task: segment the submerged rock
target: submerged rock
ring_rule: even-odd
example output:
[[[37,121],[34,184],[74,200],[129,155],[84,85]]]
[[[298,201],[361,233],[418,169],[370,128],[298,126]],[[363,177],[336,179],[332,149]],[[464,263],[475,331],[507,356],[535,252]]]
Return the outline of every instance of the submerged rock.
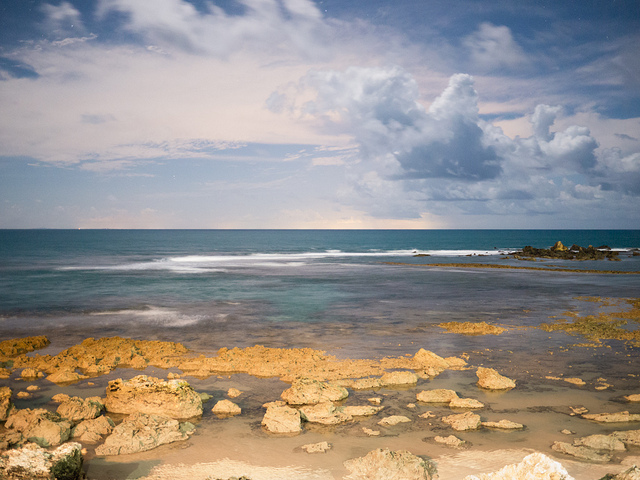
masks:
[[[188,422],[181,424],[177,420],[164,416],[140,413],[135,413],[116,426],[111,434],[106,438],[105,443],[96,448],[96,455],[115,455],[128,454],[146,451],[157,447],[161,445],[187,439],[196,428]]]
[[[594,462],[603,463],[609,462],[611,459],[611,454],[602,454],[591,448],[590,447],[573,445],[565,442],[555,442],[551,447],[554,451],[572,456],[577,458]]]
[[[77,443],[66,443],[52,451],[48,451],[34,444],[27,445],[19,449],[9,450],[0,456],[0,478],[7,480],[79,480],[85,477],[82,469],[83,459],[81,452],[81,445]]]
[[[46,447],[59,445],[70,438],[71,428],[71,422],[62,418],[59,414],[51,412],[45,409],[23,409],[12,411],[5,424],[5,428],[19,432],[29,441],[36,443],[42,447]]]
[[[478,415],[471,412],[466,412],[462,414],[456,414],[447,416],[442,418],[443,422],[449,425],[455,430],[459,431],[474,430],[480,428],[481,424],[481,417]]]
[[[370,452],[365,456],[345,461],[344,466],[350,473],[344,480],[430,480],[436,478],[436,468],[434,464],[415,455],[407,451],[392,451],[388,449],[378,449]]]
[[[478,380],[477,385],[481,388],[492,390],[507,390],[515,388],[516,384],[515,381],[499,374],[496,370],[490,368],[478,367],[477,372]]]
[[[422,402],[429,403],[449,403],[453,400],[459,398],[456,392],[452,390],[446,389],[435,389],[419,392],[416,396],[417,400]]]
[[[516,464],[508,465],[495,472],[476,475],[468,475],[462,480],[565,480],[575,480],[559,462],[555,461],[543,454],[537,452],[526,456],[520,463]]]
[[[293,434],[301,433],[301,416],[299,411],[293,408],[288,406],[282,402],[272,402],[267,405],[267,410],[261,423],[265,428],[268,431],[272,433]]]
[[[105,409],[110,412],[127,414],[142,413],[160,415],[178,419],[184,419],[202,415],[203,410],[201,397],[186,381],[177,379],[167,381],[157,378],[140,375],[126,381],[118,379],[109,382],[106,391]]]
[[[303,405],[316,404],[324,402],[340,401],[348,397],[348,392],[346,388],[329,383],[307,378],[301,378],[294,381],[291,387],[281,394],[282,399],[291,405]]]

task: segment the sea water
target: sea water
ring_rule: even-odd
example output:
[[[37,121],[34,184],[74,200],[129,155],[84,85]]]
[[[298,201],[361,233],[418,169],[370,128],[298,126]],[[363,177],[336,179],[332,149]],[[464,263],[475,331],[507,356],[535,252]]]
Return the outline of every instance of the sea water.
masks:
[[[181,341],[197,349],[214,350],[223,346],[323,347],[345,356],[394,353],[408,341],[428,348],[433,324],[449,321],[488,321],[520,326],[534,325],[573,306],[577,296],[636,297],[640,291],[640,275],[608,275],[584,273],[448,268],[423,268],[393,264],[450,263],[486,263],[517,266],[534,266],[506,255],[527,245],[545,249],[556,243],[603,246],[621,250],[620,261],[559,261],[535,262],[535,266],[640,271],[640,257],[631,255],[631,249],[640,247],[640,230],[593,230],[575,231],[506,230],[346,231],[322,230],[4,230],[0,232],[0,337],[9,338],[29,334],[46,334],[73,342],[83,336],[117,335]],[[439,349],[453,352],[468,345],[462,338],[439,343]]]

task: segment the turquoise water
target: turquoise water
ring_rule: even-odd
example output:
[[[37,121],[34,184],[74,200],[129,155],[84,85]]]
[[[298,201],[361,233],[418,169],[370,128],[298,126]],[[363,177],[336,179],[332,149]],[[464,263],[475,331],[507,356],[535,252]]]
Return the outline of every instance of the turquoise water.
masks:
[[[428,343],[431,326],[442,321],[497,321],[518,325],[534,325],[576,304],[573,297],[588,295],[624,298],[640,296],[640,275],[613,275],[505,270],[438,268],[426,269],[385,263],[463,263],[474,262],[532,266],[528,263],[505,257],[505,253],[530,245],[540,248],[549,247],[559,240],[566,244],[605,246],[621,250],[620,262],[536,262],[535,266],[550,265],[573,268],[640,271],[640,257],[631,255],[630,249],[640,247],[640,230],[551,231],[497,230],[360,231],[168,230],[4,230],[0,232],[0,336],[4,338],[43,333],[71,344],[80,337],[114,335],[177,340],[204,349],[260,343],[272,346],[308,346],[339,350],[345,355],[370,352],[391,353],[397,345],[413,341]],[[473,340],[451,339],[437,346],[452,351],[465,347]]]

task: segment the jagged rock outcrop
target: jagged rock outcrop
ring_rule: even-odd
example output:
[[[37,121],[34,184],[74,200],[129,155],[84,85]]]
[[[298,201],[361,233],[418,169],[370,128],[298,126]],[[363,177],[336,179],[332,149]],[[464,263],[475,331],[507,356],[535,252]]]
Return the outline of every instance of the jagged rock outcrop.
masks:
[[[507,390],[515,388],[516,384],[515,381],[498,373],[495,369],[482,367],[478,367],[476,374],[478,377],[477,385],[481,388],[491,390]]]
[[[47,447],[59,445],[69,439],[71,431],[71,422],[62,418],[59,414],[43,409],[16,409],[11,412],[5,424],[5,428],[21,433],[24,438],[43,447]]]
[[[13,357],[49,346],[50,342],[46,336],[42,335],[40,336],[34,336],[8,340],[0,342],[0,356],[7,357]]]
[[[34,444],[29,444],[19,449],[9,450],[0,456],[0,477],[4,480],[79,480],[85,478],[82,468],[83,460],[80,444],[72,442],[60,446],[52,451],[48,451]]]
[[[12,391],[10,387],[4,386],[0,388],[0,421],[5,421],[14,407],[11,399]]]
[[[471,412],[465,412],[465,413],[446,416],[442,418],[443,422],[451,426],[454,430],[458,431],[475,430],[481,427],[481,417],[478,415]]]
[[[261,423],[267,431],[272,433],[287,434],[295,434],[300,433],[302,429],[301,424],[301,416],[299,411],[291,407],[280,401],[265,404],[267,410]]]
[[[96,455],[117,455],[135,453],[150,450],[164,444],[172,443],[178,441],[186,440],[196,428],[188,422],[181,423],[174,419],[165,416],[140,413],[135,413],[116,426],[111,434],[106,438],[104,443],[96,448]]]
[[[101,441],[103,436],[106,435],[111,434],[115,425],[113,421],[108,417],[104,416],[100,416],[96,418],[83,421],[73,428],[71,434],[71,438],[77,439],[83,443],[97,443]]]
[[[99,416],[105,407],[100,397],[90,397],[85,399],[78,397],[71,397],[59,405],[56,411],[60,416],[74,423],[77,423],[89,419],[93,419]]]
[[[347,480],[430,480],[436,477],[436,466],[429,461],[421,458],[406,451],[392,451],[388,449],[378,449],[370,452],[365,456],[345,461],[344,466],[351,473],[344,478]]]
[[[142,413],[160,415],[178,419],[184,419],[202,415],[203,410],[201,397],[185,380],[176,379],[167,381],[157,378],[144,375],[139,375],[127,381],[120,379],[110,381],[106,389],[106,398],[105,405],[108,412],[127,414]]]
[[[340,401],[348,397],[348,392],[346,388],[327,382],[323,382],[307,378],[301,378],[293,381],[292,386],[281,394],[281,398],[290,405],[303,405],[316,404],[324,402]]]
[[[543,454],[537,452],[526,456],[520,463],[516,464],[508,465],[495,472],[476,475],[467,475],[464,480],[562,480],[575,480],[559,462],[555,461]]]

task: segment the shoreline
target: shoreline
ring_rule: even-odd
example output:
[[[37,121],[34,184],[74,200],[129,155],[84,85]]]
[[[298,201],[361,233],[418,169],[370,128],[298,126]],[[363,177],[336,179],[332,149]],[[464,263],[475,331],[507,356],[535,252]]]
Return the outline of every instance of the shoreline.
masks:
[[[555,272],[581,273],[598,274],[625,275],[640,275],[640,271],[603,270],[587,269],[573,269],[553,266],[547,267],[539,267],[519,266],[495,264],[469,263],[430,263],[422,264],[402,262],[384,262],[385,265],[391,265],[417,267],[459,268],[497,269],[526,270],[538,271]]]
[[[619,411],[624,409],[640,413],[640,404],[621,403],[621,395],[637,393],[638,389],[622,378],[577,378],[568,370],[564,376],[544,376],[544,364],[535,373],[529,364],[514,365],[510,372],[517,371],[516,388],[505,391],[492,391],[477,387],[477,368],[485,363],[480,355],[444,358],[423,350],[408,352],[402,357],[374,359],[339,359],[320,351],[307,348],[272,349],[257,346],[240,349],[222,349],[214,356],[199,355],[175,343],[106,338],[97,340],[89,339],[54,356],[39,357],[38,350],[13,356],[14,370],[3,383],[14,387],[13,398],[18,409],[40,406],[55,410],[50,397],[62,392],[83,397],[94,395],[104,396],[106,385],[116,378],[131,378],[139,374],[184,379],[197,391],[213,397],[205,405],[202,417],[195,420],[196,432],[187,440],[162,446],[150,451],[126,455],[104,457],[95,455],[95,445],[86,444],[85,467],[90,480],[102,480],[138,478],[149,480],[224,478],[245,475],[254,480],[288,479],[338,480],[347,474],[342,463],[380,447],[409,451],[416,455],[425,455],[437,464],[441,480],[495,471],[510,463],[518,463],[528,452],[541,452],[562,464],[577,479],[598,479],[607,473],[618,473],[631,463],[639,463],[640,448],[631,446],[623,453],[617,453],[611,463],[600,464],[578,461],[550,449],[553,442],[571,440],[594,434],[609,434],[613,431],[638,428],[637,424],[600,424],[580,418],[572,409],[585,409],[590,412]],[[356,418],[346,423],[332,426],[304,423],[301,434],[293,436],[268,433],[260,424],[266,402],[273,401],[301,375],[336,381],[351,379],[375,379],[393,371],[410,371],[418,375],[415,383],[359,385],[347,382],[348,398],[334,404],[340,406],[369,404],[370,396],[379,397],[385,409],[374,417]],[[89,358],[88,351],[99,352],[101,344],[118,356],[132,345],[140,352],[100,376],[100,361],[79,370],[84,373],[93,373],[72,383],[50,381],[56,377],[29,379],[21,377],[23,368],[45,368],[72,355],[81,362]],[[472,410],[485,421],[507,419],[525,424],[522,430],[503,431],[487,428],[456,432],[441,421],[443,417]],[[484,406],[480,410],[421,402],[415,398],[420,391],[449,388],[460,396],[481,401]],[[235,401],[242,407],[242,415],[218,418],[210,410],[216,402],[229,397],[230,387],[243,392]],[[301,445],[326,441],[334,447],[327,453],[310,454],[300,451]],[[467,443],[461,448],[437,444],[433,438],[453,434]],[[409,423],[385,427],[378,426],[380,419],[395,415],[407,416]],[[25,391],[28,385],[38,386],[30,398],[17,398],[18,391]],[[379,436],[368,436],[362,428],[381,431]],[[573,435],[563,434],[560,427],[570,430]],[[119,422],[123,417],[106,413]],[[421,418],[427,412],[433,412],[433,417]]]

